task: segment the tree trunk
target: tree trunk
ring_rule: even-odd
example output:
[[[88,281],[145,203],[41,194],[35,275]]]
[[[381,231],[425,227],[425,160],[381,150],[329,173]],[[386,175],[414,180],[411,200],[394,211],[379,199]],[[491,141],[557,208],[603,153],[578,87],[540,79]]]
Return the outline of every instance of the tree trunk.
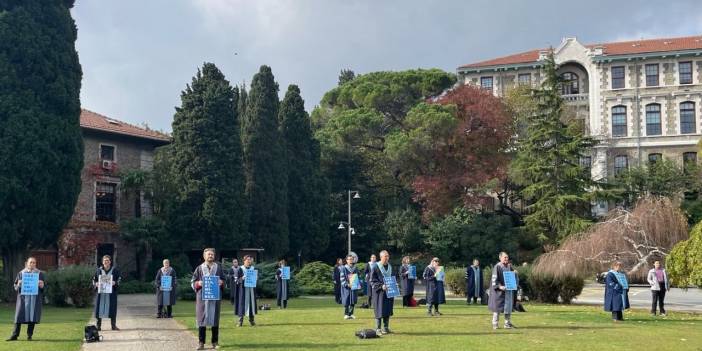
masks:
[[[3,269],[3,281],[0,283],[9,287],[8,292],[8,296],[0,296],[0,300],[7,298],[8,301],[13,302],[16,300],[16,294],[12,293],[13,289],[11,287],[13,283],[15,275],[24,268],[25,257],[27,256],[27,251],[14,251],[11,249],[2,249]]]

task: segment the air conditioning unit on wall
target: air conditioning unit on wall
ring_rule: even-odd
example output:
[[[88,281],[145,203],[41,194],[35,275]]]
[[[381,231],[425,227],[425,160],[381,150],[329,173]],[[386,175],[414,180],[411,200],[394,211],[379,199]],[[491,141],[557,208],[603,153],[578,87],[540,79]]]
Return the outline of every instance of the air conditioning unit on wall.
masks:
[[[113,166],[113,162],[109,160],[103,160],[101,163],[101,167],[106,170],[112,170]]]

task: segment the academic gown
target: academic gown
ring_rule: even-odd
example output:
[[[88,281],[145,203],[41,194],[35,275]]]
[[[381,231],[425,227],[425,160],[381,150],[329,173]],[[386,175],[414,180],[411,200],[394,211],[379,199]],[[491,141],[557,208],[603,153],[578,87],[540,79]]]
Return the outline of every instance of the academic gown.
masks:
[[[44,288],[40,287],[39,286],[37,295],[21,295],[21,286],[17,281],[22,279],[22,272],[33,273],[39,273],[39,281],[45,281],[44,273],[37,269],[32,271],[25,269],[18,273],[14,283],[14,288],[17,292],[16,309],[14,319],[14,323],[24,324],[31,323],[40,323],[42,311],[43,295]]]
[[[115,319],[117,314],[118,298],[119,285],[121,281],[121,277],[119,269],[114,266],[111,266],[109,271],[104,271],[102,266],[97,268],[96,272],[93,278],[93,283],[98,283],[101,274],[112,274],[112,278],[114,282],[111,294],[96,294],[95,311],[95,318],[108,318]],[[103,297],[109,300],[107,308],[109,311],[108,316],[104,317],[100,316],[101,303],[104,302]],[[96,286],[95,288],[96,292],[98,289]]]
[[[282,302],[288,300],[288,294],[289,280],[282,279],[282,269],[278,267],[275,274],[276,282],[276,286],[277,300]]]
[[[352,274],[360,275],[357,267],[344,265],[345,266],[340,266],[341,296],[341,301],[343,306],[348,306],[357,304],[358,294],[358,290],[352,290],[350,284],[348,277]]]
[[[436,279],[435,273],[435,268],[431,266],[427,266],[424,271],[423,276],[426,287],[426,295],[427,305],[438,304],[445,304],[445,297],[444,282]]]
[[[249,288],[245,287],[245,275],[244,271],[245,267],[240,266],[235,274],[236,278],[236,284],[232,289],[236,289],[235,296],[235,300],[233,300],[235,314],[240,317],[247,315],[247,303],[249,303],[249,312],[253,315],[257,314],[257,309],[256,288]],[[255,269],[252,265],[249,269]],[[247,301],[247,294],[249,298]]]
[[[415,279],[409,279],[409,265],[402,265],[400,269],[400,280],[402,296],[412,296],[414,293],[414,287]]]
[[[239,273],[240,266],[233,267],[233,265],[227,273],[227,283],[230,289],[230,301],[233,306],[236,302],[238,289],[236,289],[236,285],[239,277]]]
[[[370,296],[372,301],[373,294],[371,285],[370,280],[371,282],[371,277],[372,271],[375,266],[378,262],[374,263],[368,262],[366,266],[364,276],[365,276],[366,286],[366,296]]]
[[[466,295],[468,298],[477,297],[482,299],[484,291],[483,282],[483,273],[481,268],[477,266],[477,274],[473,266],[466,267]],[[477,285],[476,282],[476,276],[477,278]]]
[[[614,273],[611,271],[607,273],[605,281],[604,310],[611,312],[622,311],[630,307],[628,296],[628,289],[624,289],[617,279]]]
[[[164,272],[162,268],[158,269],[155,279],[156,291],[156,301],[157,305],[167,306],[176,304],[177,278],[175,270],[171,267],[167,267],[169,268]],[[171,287],[171,291],[161,291],[161,276],[171,276],[172,278]]]
[[[513,309],[513,300],[509,303],[507,308],[505,308],[505,303],[507,295],[513,295],[516,291],[504,291],[499,289],[499,285],[505,286],[503,271],[512,271],[513,269],[498,262],[493,268],[491,276],[491,280],[490,293],[488,303],[489,310],[493,312],[503,313],[511,313]],[[512,308],[509,308],[510,305]]]
[[[333,270],[332,271],[332,276],[334,287],[334,292],[335,300],[337,304],[341,304],[341,297],[340,268],[343,266],[334,266]]]
[[[388,298],[386,292],[381,288],[384,284],[384,276],[380,268],[380,262],[374,265],[370,275],[370,281],[369,285],[371,288],[374,313],[376,319],[379,318],[388,317],[393,315],[394,298]],[[392,276],[392,269],[390,264],[388,264],[386,269],[390,270],[388,276]]]
[[[205,276],[218,276],[220,280],[225,280],[224,272],[221,265],[214,263],[209,268],[205,262],[197,267],[193,273],[191,280],[191,286],[196,293],[196,323],[198,327],[219,326],[220,313],[221,309],[221,298],[223,294],[223,286],[219,286],[220,292],[220,300],[203,300],[202,295],[203,291],[202,287],[196,287],[195,283],[203,280]]]

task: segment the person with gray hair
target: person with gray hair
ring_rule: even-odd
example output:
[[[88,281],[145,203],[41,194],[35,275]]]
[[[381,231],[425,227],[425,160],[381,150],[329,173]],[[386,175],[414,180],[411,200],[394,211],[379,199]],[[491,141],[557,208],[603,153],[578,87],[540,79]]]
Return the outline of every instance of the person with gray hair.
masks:
[[[505,317],[504,328],[509,329],[515,328],[511,321],[511,313],[513,309],[513,296],[514,292],[510,290],[507,290],[504,278],[504,271],[513,271],[509,263],[509,255],[505,252],[501,252],[499,255],[499,262],[492,268],[490,291],[488,302],[488,309],[493,312],[492,323],[493,329],[498,329],[499,317],[500,313],[504,313]]]
[[[373,265],[370,275],[370,285],[373,298],[373,304],[374,314],[376,321],[376,333],[383,335],[391,333],[389,326],[390,317],[393,315],[393,310],[394,298],[387,298],[387,293],[388,287],[385,283],[385,278],[393,277],[392,268],[389,262],[390,257],[388,251],[384,250],[379,253],[380,261]],[[381,320],[383,328],[381,330]]]
[[[221,305],[221,296],[223,292],[224,280],[223,282],[224,272],[222,266],[215,262],[215,250],[212,248],[206,248],[203,252],[204,262],[194,270],[191,280],[191,287],[196,293],[196,302],[195,306],[196,314],[196,325],[198,328],[199,350],[203,350],[206,337],[206,328],[211,326],[211,341],[213,349],[218,349],[219,326]],[[218,277],[218,286],[220,299],[214,300],[207,299],[203,294],[204,285],[203,282],[209,276]]]
[[[170,266],[170,262],[167,258],[162,261],[163,266],[158,270],[155,277],[156,293],[157,307],[158,305],[157,314],[157,318],[172,318],[172,306],[176,304],[177,278],[176,271]],[[163,290],[162,281],[164,276],[171,276],[171,285],[170,289]],[[165,312],[163,311],[165,306]]]

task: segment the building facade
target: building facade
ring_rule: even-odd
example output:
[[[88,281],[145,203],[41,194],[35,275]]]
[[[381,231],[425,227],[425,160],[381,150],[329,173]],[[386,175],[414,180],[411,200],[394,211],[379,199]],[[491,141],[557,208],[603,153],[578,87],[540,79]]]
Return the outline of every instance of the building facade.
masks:
[[[599,144],[582,162],[590,167],[594,179],[608,178],[629,167],[662,158],[672,159],[681,162],[697,162],[698,143],[702,130],[702,34],[701,36],[582,45],[576,38],[566,38],[553,51],[559,74],[563,80],[561,94],[568,106],[583,123],[584,129],[589,135],[599,140]],[[457,70],[460,82],[479,86],[498,96],[504,96],[509,89],[519,85],[537,86],[542,80],[542,66],[551,49],[539,49],[461,66]],[[597,212],[606,210],[606,204],[599,204]]]
[[[82,187],[71,221],[64,230],[55,247],[33,252],[41,262],[43,267],[53,267],[74,264],[97,265],[102,255],[109,254],[124,272],[133,272],[138,269],[134,250],[120,237],[119,226],[122,221],[133,218],[151,215],[152,211],[150,203],[143,193],[135,191],[127,191],[121,187],[123,175],[132,170],[148,171],[152,169],[155,148],[170,143],[170,136],[132,125],[86,110],[81,110],[80,122],[84,146],[84,166],[81,173]],[[141,259],[142,265],[149,260]]]

